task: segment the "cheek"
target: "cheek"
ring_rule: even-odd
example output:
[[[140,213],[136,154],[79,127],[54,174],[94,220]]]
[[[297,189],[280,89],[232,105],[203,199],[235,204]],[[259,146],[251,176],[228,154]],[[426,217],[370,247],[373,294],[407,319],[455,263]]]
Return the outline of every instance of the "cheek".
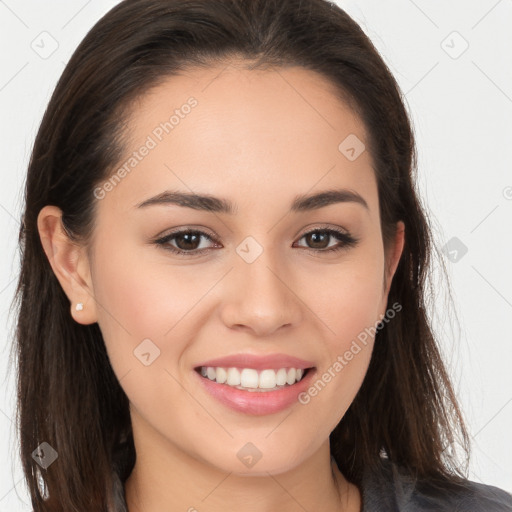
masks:
[[[160,351],[161,355],[173,358],[182,351],[179,340],[186,340],[187,336],[183,330],[194,306],[207,290],[207,283],[202,288],[198,277],[191,272],[186,274],[190,279],[186,278],[177,266],[169,266],[155,263],[151,248],[124,243],[122,235],[98,241],[95,258],[94,291],[97,304],[98,323],[101,329],[113,366],[121,374],[131,369],[140,367],[141,363],[135,356],[140,345],[144,342],[152,353],[152,357]],[[161,363],[162,359],[155,359],[155,363]]]
[[[190,397],[183,393],[178,381],[181,377],[176,370],[175,361],[179,361],[191,337],[190,327],[195,324],[193,318],[198,302],[212,284],[208,282],[202,283],[198,274],[191,271],[185,273],[176,266],[155,263],[151,249],[124,245],[120,235],[117,240],[111,239],[98,244],[94,289],[98,305],[98,321],[106,346],[112,368],[134,408],[149,418],[158,410],[164,424],[172,419],[173,410],[190,408]]]
[[[191,266],[183,266],[167,263],[165,250],[141,241],[135,243],[133,233],[118,230],[102,228],[103,235],[96,243],[94,282],[94,290],[96,298],[101,305],[98,314],[103,324],[120,324],[116,328],[123,328],[135,337],[146,337],[151,335],[161,337],[170,330],[177,321],[187,313],[208,289],[208,283],[202,282],[200,273]],[[174,257],[173,262],[179,261]]]
[[[309,278],[303,284],[311,308],[319,319],[323,320],[326,326],[330,345],[342,350],[348,342],[366,328],[374,325],[378,322],[383,299],[383,254],[376,248],[358,251],[349,255],[338,265],[323,268],[310,275],[315,275],[313,280]]]
[[[318,322],[318,326],[325,334],[323,341],[324,358],[322,367],[318,369],[317,377],[304,398],[304,403],[316,401],[317,410],[330,410],[332,421],[328,428],[333,428],[349,407],[361,385],[367,370],[372,353],[377,323],[380,319],[380,310],[383,298],[382,279],[383,257],[377,248],[373,251],[359,252],[352,257],[347,257],[334,273],[331,269],[316,275],[315,280],[308,285],[309,300]]]

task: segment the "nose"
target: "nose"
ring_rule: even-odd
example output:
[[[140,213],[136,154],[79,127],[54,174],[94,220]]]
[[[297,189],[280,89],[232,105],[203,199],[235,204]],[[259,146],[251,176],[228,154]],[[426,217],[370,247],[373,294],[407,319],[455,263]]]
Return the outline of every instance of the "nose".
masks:
[[[269,336],[281,328],[295,326],[301,321],[303,304],[296,291],[289,273],[282,264],[278,265],[270,256],[270,251],[264,251],[253,263],[248,263],[237,256],[235,267],[229,276],[229,283],[223,291],[221,311],[221,317],[225,325],[232,329],[245,330],[259,337]]]

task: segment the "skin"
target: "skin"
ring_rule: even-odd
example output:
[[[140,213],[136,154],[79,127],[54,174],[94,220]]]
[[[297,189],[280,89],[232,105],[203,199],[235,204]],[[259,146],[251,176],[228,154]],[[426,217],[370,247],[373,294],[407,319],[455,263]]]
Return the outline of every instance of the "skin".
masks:
[[[192,369],[203,360],[241,352],[256,354],[287,353],[314,362],[320,376],[350,347],[354,338],[385,316],[389,287],[403,249],[405,228],[400,221],[393,244],[385,252],[380,227],[377,184],[368,150],[351,162],[337,147],[351,133],[366,142],[365,126],[321,76],[301,68],[258,71],[244,69],[234,60],[228,65],[189,71],[158,86],[134,104],[130,121],[131,135],[127,155],[139,148],[156,127],[193,95],[199,104],[112,190],[97,202],[97,222],[89,257],[85,247],[70,242],[62,229],[59,209],[52,205],[42,209],[37,220],[41,239],[53,269],[71,303],[70,314],[81,324],[99,323],[114,371],[129,399],[137,461],[125,487],[129,512],[155,512],[165,510],[207,510],[211,512],[241,509],[253,512],[315,510],[355,512],[361,509],[361,494],[330,461],[329,435],[348,409],[363,381],[373,347],[374,338],[306,405],[297,403],[278,413],[256,416],[230,410],[199,387]],[[207,212],[174,205],[159,205],[137,210],[137,204],[168,189],[208,194],[232,200],[239,210],[235,215]],[[303,213],[288,212],[294,196],[343,187],[361,194],[369,208],[353,202],[338,203]],[[151,242],[155,239],[190,226],[212,235],[194,246],[176,238],[167,244],[176,247],[212,248],[200,256],[176,255]],[[303,235],[309,231],[337,227],[360,239],[355,246],[328,253],[321,251],[340,244],[334,236],[316,244]],[[146,337],[159,347],[160,355],[147,367],[132,353]],[[264,252],[249,264],[235,250],[248,235],[258,241]],[[250,469],[236,457],[239,450],[250,441],[263,455]],[[76,302],[84,302],[83,311],[75,311]]]

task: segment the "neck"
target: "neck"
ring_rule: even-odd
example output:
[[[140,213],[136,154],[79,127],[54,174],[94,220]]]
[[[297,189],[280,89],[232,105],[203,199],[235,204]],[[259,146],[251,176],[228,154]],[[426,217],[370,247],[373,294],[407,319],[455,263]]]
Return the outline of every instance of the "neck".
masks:
[[[207,507],[209,512],[223,512],[227,509],[242,509],[248,512],[267,512],[274,509],[283,512],[296,511],[298,506],[306,510],[322,510],[326,512],[360,512],[361,506],[360,493],[356,486],[348,482],[330,456],[328,441],[312,456],[299,465],[281,473],[272,474],[268,472],[266,476],[246,476],[230,472],[223,472],[207,463],[174,450],[164,453],[160,452],[161,457],[156,457],[154,453],[143,450],[137,451],[137,460],[133,470],[125,484],[125,493],[128,512],[155,512],[163,510],[183,510],[194,512]]]

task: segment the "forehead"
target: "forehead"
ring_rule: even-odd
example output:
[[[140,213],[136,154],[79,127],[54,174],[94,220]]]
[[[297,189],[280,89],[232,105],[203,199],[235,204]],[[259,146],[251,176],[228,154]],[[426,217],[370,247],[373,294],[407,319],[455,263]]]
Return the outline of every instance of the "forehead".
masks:
[[[182,71],[179,75],[166,78],[139,98],[132,107],[130,127],[135,134],[141,136],[148,132],[156,121],[168,121],[175,111],[181,120],[188,116],[187,100],[193,97],[197,102],[190,117],[195,127],[207,129],[216,121],[215,129],[209,133],[218,140],[225,131],[237,128],[236,133],[230,132],[232,140],[237,134],[240,139],[249,134],[277,136],[280,128],[286,127],[288,135],[301,135],[314,142],[319,138],[324,138],[327,131],[350,131],[365,139],[365,127],[359,118],[342,99],[334,84],[321,74],[298,66],[283,68],[247,69],[240,64],[229,63],[208,68],[194,68]],[[179,137],[180,133],[186,131],[186,123],[179,123],[185,125],[185,129],[173,130],[173,138]]]
[[[374,186],[372,162],[368,151],[364,151],[355,159],[347,158],[346,146],[356,144],[358,153],[366,143],[365,127],[361,120],[337,94],[332,82],[315,72],[298,67],[278,68],[265,70],[245,69],[238,65],[226,64],[204,69],[190,69],[164,80],[132,104],[128,125],[129,142],[124,160],[116,168],[124,164],[126,176],[113,192],[127,206],[136,204],[147,195],[159,193],[168,188],[230,196],[237,202],[236,194],[243,194],[246,200],[278,199],[284,194],[292,196],[310,191],[317,183],[320,188],[343,185],[358,189]]]

